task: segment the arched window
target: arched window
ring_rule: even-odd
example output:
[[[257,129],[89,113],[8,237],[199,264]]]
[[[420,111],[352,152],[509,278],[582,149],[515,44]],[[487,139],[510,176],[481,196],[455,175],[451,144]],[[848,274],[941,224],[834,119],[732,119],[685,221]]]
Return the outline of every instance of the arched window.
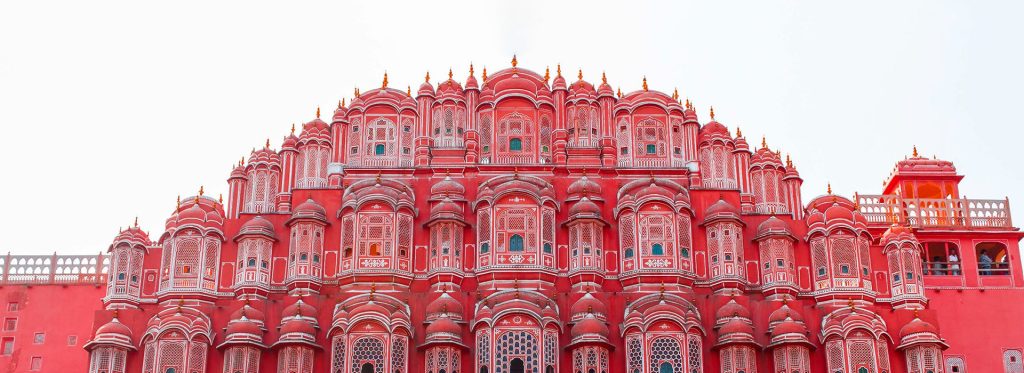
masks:
[[[868,373],[868,369],[865,367],[861,367],[858,369],[858,373]]]
[[[512,151],[522,151],[522,139],[518,138],[511,138],[509,141],[509,150]]]
[[[174,373],[176,372],[175,368],[171,367],[173,368],[166,368],[168,369],[164,372],[167,373]]]
[[[480,373],[488,373],[488,368],[485,366],[480,368]]]
[[[653,245],[651,249],[652,255],[663,255],[664,253],[663,246],[659,243],[657,243]]]
[[[549,243],[545,243],[543,246],[543,251],[548,254],[552,253],[552,245]]]
[[[515,234],[510,237],[509,242],[509,251],[515,252],[519,252],[524,251],[524,241],[522,236],[518,234]]]
[[[384,144],[376,144],[374,148],[374,154],[377,155],[384,155],[386,149]]]
[[[488,253],[489,251],[489,247],[488,243],[482,243],[480,247],[480,252],[483,253]]]
[[[626,249],[624,253],[624,257],[627,258],[632,258],[634,255],[633,249]]]
[[[373,364],[369,363],[364,363],[361,367],[360,369],[360,373],[374,373],[374,368]]]

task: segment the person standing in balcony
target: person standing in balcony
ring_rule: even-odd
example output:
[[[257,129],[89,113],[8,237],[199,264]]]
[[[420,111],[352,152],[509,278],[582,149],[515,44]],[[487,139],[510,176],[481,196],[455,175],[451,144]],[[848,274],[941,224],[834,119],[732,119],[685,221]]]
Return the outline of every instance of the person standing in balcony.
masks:
[[[978,260],[980,272],[981,275],[986,276],[991,275],[991,270],[993,262],[993,259],[988,255],[987,250],[982,250],[979,256]]]
[[[950,269],[949,274],[952,275],[960,275],[960,269],[959,258],[956,250],[951,250],[947,260]]]
[[[944,272],[945,266],[940,256],[934,256],[932,260],[931,267],[931,275],[946,275],[945,270]]]

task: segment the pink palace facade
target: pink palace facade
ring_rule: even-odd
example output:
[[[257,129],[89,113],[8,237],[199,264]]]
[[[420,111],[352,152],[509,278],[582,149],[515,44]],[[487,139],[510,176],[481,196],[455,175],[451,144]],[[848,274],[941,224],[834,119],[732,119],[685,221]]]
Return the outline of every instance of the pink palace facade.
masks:
[[[83,333],[76,348],[59,350],[31,345],[33,316],[17,305],[5,314],[27,325],[4,335],[4,357],[20,371],[56,369],[94,373],[556,373],[903,373],[1022,372],[1024,279],[1017,250],[1021,232],[1011,224],[1008,199],[965,199],[958,187],[962,177],[951,162],[914,155],[897,162],[881,190],[849,197],[827,193],[804,199],[800,175],[791,160],[761,141],[752,146],[739,130],[715,121],[714,109],[703,119],[688,100],[647,88],[622,94],[601,77],[600,83],[523,69],[513,59],[511,67],[477,77],[471,67],[465,80],[426,81],[415,90],[390,88],[385,74],[382,86],[341,101],[330,117],[317,116],[277,142],[262,145],[227,174],[228,196],[180,196],[165,225],[151,235],[136,224],[119,232],[108,251],[71,275],[57,254],[45,262],[10,256],[4,259],[3,295],[43,303],[41,291],[57,291],[83,311],[66,327]]]

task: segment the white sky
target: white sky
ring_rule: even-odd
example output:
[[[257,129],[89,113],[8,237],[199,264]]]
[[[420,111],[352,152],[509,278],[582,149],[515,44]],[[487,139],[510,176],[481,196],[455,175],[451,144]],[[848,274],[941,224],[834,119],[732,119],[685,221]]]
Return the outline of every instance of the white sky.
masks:
[[[966,177],[960,190],[970,198],[1010,198],[1019,224],[1024,217],[1020,153],[1022,118],[1024,2],[953,2],[927,1],[642,3],[630,1],[565,3],[519,1],[496,4],[441,2],[363,2],[356,4],[277,2],[197,2],[7,1],[0,3],[0,196],[0,254],[96,253],[106,249],[120,226],[127,226],[136,215],[155,240],[179,195],[191,195],[203,184],[209,196],[227,192],[226,179],[233,163],[270,137],[276,149],[292,123],[310,120],[319,104],[327,117],[340,97],[350,97],[354,87],[376,88],[387,69],[392,87],[418,86],[428,69],[437,81],[452,67],[458,80],[465,79],[469,62],[492,71],[507,67],[514,52],[522,67],[538,71],[561,62],[564,74],[574,78],[579,67],[592,83],[606,70],[610,83],[627,91],[638,89],[645,74],[652,88],[669,92],[675,87],[698,106],[702,121],[707,121],[707,106],[714,105],[718,119],[733,131],[738,124],[753,146],[766,134],[769,146],[791,154],[804,179],[804,201],[824,192],[828,180],[837,194],[877,193],[893,165],[917,145],[922,154],[952,160]]]

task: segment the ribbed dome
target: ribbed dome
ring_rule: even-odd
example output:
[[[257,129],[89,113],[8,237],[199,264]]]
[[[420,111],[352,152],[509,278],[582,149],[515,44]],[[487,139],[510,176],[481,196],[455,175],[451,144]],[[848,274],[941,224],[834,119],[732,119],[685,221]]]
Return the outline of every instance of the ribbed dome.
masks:
[[[602,315],[607,315],[607,307],[605,303],[600,301],[590,293],[588,292],[575,302],[570,309],[570,315],[575,318],[576,316],[589,314]]]
[[[238,235],[240,236],[245,235],[262,235],[276,240],[275,229],[273,223],[261,216],[257,216],[248,220],[240,227]]]
[[[440,334],[451,334],[457,336],[461,336],[461,327],[448,317],[441,317],[427,325],[425,332],[428,339],[433,335]]]
[[[752,326],[738,318],[733,318],[724,324],[719,331],[719,336],[724,336],[732,334],[745,334],[752,335],[754,331]]]
[[[315,307],[305,302],[300,298],[294,303],[285,308],[281,313],[282,317],[295,317],[295,316],[311,318],[316,318],[317,311]]]
[[[114,317],[113,319],[96,330],[96,335],[99,336],[102,334],[113,335],[117,335],[126,337],[131,338],[132,334],[131,328],[124,324],[120,322],[118,318]]]
[[[316,328],[310,321],[302,319],[291,319],[282,324],[280,331],[280,335],[281,334],[299,333],[316,336]]]
[[[434,205],[431,209],[431,218],[456,218],[461,219],[463,212],[462,208],[448,197],[445,197],[443,200]]]
[[[719,199],[719,200],[710,206],[705,212],[705,216],[713,216],[721,214],[726,214],[739,215],[739,209],[727,202],[723,199]]]
[[[807,331],[805,326],[797,322],[791,318],[787,318],[782,321],[776,326],[772,330],[771,337],[778,337],[787,334],[799,334],[804,335]]]
[[[226,335],[239,334],[245,334],[262,335],[262,331],[258,324],[246,318],[244,319],[234,320],[228,323],[226,330]]]
[[[722,124],[716,121],[712,120],[700,128],[699,133],[699,141],[709,140],[715,137],[727,139],[732,139],[731,135],[726,127]]]
[[[577,202],[569,209],[569,216],[574,217],[578,215],[596,216],[600,216],[601,211],[599,207],[587,197],[584,197]]]
[[[113,242],[116,244],[118,243],[125,242],[130,244],[148,246],[152,244],[147,233],[142,230],[136,225],[121,231],[115,238]],[[113,244],[110,248],[114,248]]]
[[[586,316],[583,320],[577,323],[571,328],[570,333],[572,338],[576,338],[588,335],[596,335],[607,338],[610,333],[608,326],[603,322],[599,320],[591,314]]]
[[[453,314],[461,316],[463,309],[463,305],[456,299],[444,291],[442,294],[428,304],[426,308],[426,314],[427,316],[442,314]]]
[[[232,320],[236,320],[240,319],[244,316],[246,318],[250,320],[262,322],[266,319],[263,312],[251,306],[250,304],[246,303],[242,307],[235,311],[230,316]],[[294,316],[294,310],[292,314]]]
[[[431,186],[430,191],[431,195],[440,197],[447,196],[460,197],[465,194],[465,187],[460,183],[456,181],[449,176],[445,176],[447,177]]]
[[[852,210],[844,206],[837,203],[835,203],[826,209],[824,213],[825,218],[827,221],[838,220],[847,220],[853,222],[854,219]]]
[[[739,318],[750,319],[751,315],[750,311],[745,307],[741,305],[734,299],[730,299],[727,303],[718,309],[715,314],[716,320],[739,317]]]
[[[796,321],[801,322],[804,320],[800,314],[789,307],[788,304],[783,304],[782,306],[771,313],[769,317],[769,324],[773,324],[784,320],[790,318]]]
[[[937,329],[931,324],[916,317],[900,329],[900,334],[901,338],[906,337],[913,334],[925,333],[938,334]]]
[[[588,176],[584,175],[569,185],[567,192],[569,196],[579,198],[585,196],[599,195],[603,188],[596,182],[589,178]]]
[[[291,220],[300,219],[311,219],[326,222],[327,220],[326,210],[319,204],[311,198],[310,198],[297,206],[293,212]]]
[[[772,235],[792,235],[788,224],[784,220],[780,219],[773,215],[758,225],[757,232],[757,237]]]

